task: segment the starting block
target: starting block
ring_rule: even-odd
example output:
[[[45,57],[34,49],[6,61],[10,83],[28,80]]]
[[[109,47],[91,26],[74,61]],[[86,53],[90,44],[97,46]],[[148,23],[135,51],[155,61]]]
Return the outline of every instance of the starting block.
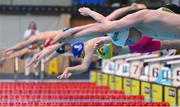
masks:
[[[96,83],[97,81],[97,72],[95,71],[91,71],[90,74],[90,82],[92,82]]]
[[[164,86],[164,101],[171,103],[169,104],[173,106],[179,105],[179,95],[180,93],[178,93],[179,91],[180,90],[176,87],[168,86]]]
[[[97,71],[96,74],[97,72],[96,76],[97,74],[97,85],[102,85],[103,76],[101,71]]]
[[[129,62],[130,64],[130,77],[132,78],[131,81],[131,88],[130,86],[131,90],[131,94],[138,95],[136,94],[140,94],[140,80],[138,80],[141,76],[143,69],[144,66],[142,65],[144,65],[143,60],[153,58],[155,58],[159,56],[159,54],[151,54],[147,55],[139,56],[136,57],[128,58],[127,57],[126,62]]]
[[[176,60],[170,61],[166,63],[170,68],[172,70],[171,77],[172,77],[171,80],[172,80],[171,82],[171,86],[165,86],[164,91],[165,89],[164,96],[164,100],[170,102],[171,105],[173,106],[177,105],[180,106],[180,87],[179,89],[180,85],[180,59],[178,60]]]
[[[180,105],[180,88],[179,90],[180,82],[180,55],[156,58],[160,55],[156,54],[147,55],[135,54],[130,54],[128,55],[123,55],[114,57],[109,60],[103,60],[102,68],[103,72],[97,72],[97,83],[101,85],[108,85],[112,89],[121,90],[125,90],[126,95],[127,94],[132,94],[136,95],[139,94],[144,95],[146,101],[165,102],[163,101],[168,102],[173,106],[175,106]],[[96,79],[92,79],[93,82]]]
[[[123,88],[123,77],[117,76],[115,76],[115,81],[116,81],[115,85],[115,89],[118,90],[122,90]]]
[[[176,60],[167,62],[167,66],[168,64],[171,70],[172,70],[172,75],[171,73],[172,78],[172,82],[171,85],[176,87],[180,86],[180,59],[178,60]]]
[[[112,75],[109,75],[109,85],[110,89],[116,89],[116,85],[115,87],[116,83],[116,77],[113,73]]]
[[[166,66],[166,62],[170,60],[179,59],[180,59],[180,55],[176,55],[174,56],[162,57],[158,58],[150,59],[144,61],[144,63],[148,63],[147,65],[149,69],[149,81],[154,82],[158,81],[158,83],[167,85],[171,85],[169,84],[165,84],[167,83],[171,83],[164,80],[167,80],[168,78],[167,77],[170,76],[171,73],[170,68],[169,70]],[[167,79],[165,79],[164,75],[165,77],[166,75],[166,77]],[[161,76],[160,74],[161,72]]]
[[[173,61],[171,60],[180,59],[180,55],[176,55],[176,56],[163,57],[154,59],[146,60],[143,62],[148,63],[149,71],[149,81],[152,82],[152,101],[166,101],[170,103],[170,104],[174,106],[178,104],[178,90],[177,85],[178,87],[180,83],[178,81],[179,62],[177,61]]]
[[[113,60],[115,63],[115,72],[116,70],[115,74],[118,76],[115,77],[116,85],[117,86],[115,86],[117,90],[122,89],[124,89],[126,94],[130,94],[131,90],[131,79],[125,77],[129,77],[130,71],[130,64],[128,63],[126,63],[126,58],[128,58],[140,56],[140,54],[126,54],[128,55],[123,55],[114,57],[110,60]],[[117,83],[118,81],[118,85]]]
[[[137,57],[130,58],[126,59],[127,60],[125,61],[130,63],[130,77],[132,78],[139,79],[141,75],[142,73],[143,75],[142,71],[144,63],[143,62],[144,60],[152,58],[155,58],[159,56],[159,54],[152,54],[148,55],[145,55]]]
[[[128,77],[129,75],[129,69],[130,71],[129,66],[130,66],[129,63],[126,63],[126,58],[136,57],[142,55],[140,54],[128,54],[126,55],[117,56],[112,58],[111,58],[115,63],[115,68],[116,72],[115,73],[116,75]]]
[[[126,94],[131,94],[131,90],[132,84],[131,78],[125,77],[123,79],[123,90],[124,90]]]
[[[109,77],[110,75],[106,73],[102,72],[101,76],[102,74],[102,86],[109,86]]]
[[[163,85],[155,83],[150,84],[152,85],[152,101],[155,102],[162,102],[163,101],[163,97],[164,91],[163,93],[164,89],[163,91],[164,88]]]
[[[102,65],[102,85],[104,86],[108,86],[112,89],[114,89],[115,86],[112,85],[115,85],[115,81],[113,80],[114,76],[113,76],[115,73],[115,64],[112,60],[108,59],[110,60],[103,60]]]
[[[128,55],[123,55],[114,57],[108,60],[103,60],[102,65],[102,71],[105,73],[103,77],[104,83],[103,85],[108,84],[109,84],[109,87],[112,89],[122,89],[122,82],[119,81],[122,81],[122,79],[123,78],[119,77],[114,76],[120,73],[118,72],[119,70],[121,75],[122,73],[121,77],[123,74],[123,72],[127,72],[125,73],[129,72],[129,67],[128,65],[130,64],[124,64],[125,58],[137,56],[141,55],[139,54],[126,54]],[[119,82],[119,83],[121,83],[116,86],[117,83],[116,82],[116,78],[118,83]],[[108,78],[105,74],[110,74],[109,75]],[[108,83],[107,82],[108,80]]]
[[[146,101],[151,101],[152,90],[151,83],[146,81],[141,81],[141,95],[143,95],[144,96]]]

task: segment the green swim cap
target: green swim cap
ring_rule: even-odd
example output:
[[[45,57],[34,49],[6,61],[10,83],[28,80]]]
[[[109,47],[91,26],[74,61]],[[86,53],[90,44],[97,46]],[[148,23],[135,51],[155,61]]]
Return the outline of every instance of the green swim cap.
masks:
[[[100,48],[96,50],[97,55],[101,57],[103,59],[108,59],[112,57],[113,53],[113,49],[112,44],[103,44],[105,45]]]

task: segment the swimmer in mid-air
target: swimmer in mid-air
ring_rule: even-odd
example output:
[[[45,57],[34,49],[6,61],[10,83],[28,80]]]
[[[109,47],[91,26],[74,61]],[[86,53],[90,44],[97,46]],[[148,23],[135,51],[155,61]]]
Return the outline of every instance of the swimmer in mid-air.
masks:
[[[129,51],[134,52],[132,51],[136,52],[140,52],[140,53],[144,52],[148,52],[161,49],[168,49],[175,48],[173,47],[178,45],[179,48],[179,45],[180,41],[178,40],[174,40],[173,42],[169,40],[166,40],[162,41],[156,40],[152,38],[146,37],[142,37],[139,41],[134,44],[136,45],[129,46]],[[78,71],[78,66],[77,66],[73,67],[69,67],[65,70],[61,76],[58,77],[63,78],[67,78],[71,76],[72,74],[73,69],[75,70],[73,71]],[[106,39],[100,39],[103,41],[110,41],[110,38],[109,40],[107,36]],[[84,65],[85,66],[86,64],[82,62],[82,63],[83,64],[79,65],[80,66]],[[114,48],[118,50],[121,50],[121,48],[119,49],[117,48],[119,47]],[[91,59],[86,60],[88,59],[85,60],[90,61]],[[102,49],[105,50],[105,49],[106,48]]]
[[[130,6],[119,9],[116,10],[108,16],[106,17],[96,12],[91,10],[88,8],[80,8],[79,10],[83,15],[87,15],[91,16],[99,22],[103,23],[104,22],[109,20],[113,20],[118,17],[123,15],[128,12],[133,10],[139,10],[147,8],[144,6],[146,5],[138,4],[133,4]],[[130,31],[129,35],[127,40],[122,37],[119,39],[118,39],[115,41],[111,38],[110,37],[108,41],[112,40],[112,41],[115,45],[120,46],[124,43],[126,42],[123,42],[129,40],[132,42],[130,43],[135,43],[136,41],[142,37],[142,39],[140,40],[152,40],[153,43],[154,41],[158,42],[158,40],[153,39],[151,38],[145,37],[145,39],[140,35],[142,35],[137,29],[131,28]],[[159,50],[160,48],[160,43],[161,42],[161,49],[165,49],[162,47],[165,47],[169,49],[174,47],[179,48],[178,43],[179,45],[179,41],[178,40],[172,41],[167,40],[165,41],[160,41],[156,44],[159,44],[158,46],[154,47],[154,48]],[[176,5],[165,5],[165,6],[158,9],[158,10],[163,11],[171,12],[174,13],[178,13],[177,11],[173,12],[178,8]],[[131,46],[132,49],[130,50],[134,49],[134,52],[138,52],[142,53],[144,52],[148,52],[148,50],[146,50],[145,50],[141,47],[145,46],[143,44],[140,48],[139,45],[137,49],[135,48],[136,44],[135,46]],[[66,34],[70,34],[73,32],[70,30],[68,30]],[[121,32],[120,35],[120,36],[124,36]],[[68,38],[69,35],[64,36]],[[129,34],[127,32],[127,34],[125,36]],[[151,42],[147,42],[147,44],[149,43]],[[150,51],[152,51],[153,50],[149,50]],[[117,36],[119,35],[114,35]],[[104,42],[106,41],[101,41]],[[99,43],[98,41],[97,43]],[[58,54],[57,52],[56,54]],[[106,40],[107,42],[107,39]],[[166,45],[167,44],[169,45]]]
[[[54,39],[53,40],[53,41],[57,40],[52,38],[56,37],[60,37],[63,41],[64,40],[63,37],[64,34],[67,29],[62,29],[64,30],[52,31],[42,32],[34,36],[32,36],[25,40],[7,49],[6,49],[4,53],[8,55],[14,52],[15,51],[25,47],[32,44],[32,43],[36,43],[36,42],[44,40],[48,38]],[[115,19],[116,17],[126,15],[128,12],[133,11],[134,11],[146,8],[144,5],[140,4],[133,4],[130,6],[119,9],[115,11],[107,17],[111,20]],[[74,34],[76,34],[76,33],[89,28],[95,26],[100,23],[93,23],[95,24],[90,24],[86,25],[73,28],[69,29],[68,31]],[[100,35],[95,35],[91,36],[85,35],[87,36],[80,37],[81,40],[85,42],[86,41],[93,38],[98,37],[100,37]],[[77,39],[75,38],[71,38],[66,41],[67,42],[71,43],[73,41]],[[102,34],[101,36],[103,36]],[[57,36],[58,35],[60,36]],[[52,43],[53,45],[53,42]]]
[[[156,10],[155,10],[144,9],[139,11],[128,15],[118,20],[110,21],[103,21],[103,23],[100,23],[97,25],[81,31],[75,34],[76,35],[72,34],[76,37],[81,37],[87,35],[97,35],[97,34],[101,35],[107,33],[115,32],[119,32],[119,35],[117,36],[112,36],[112,41],[118,41],[116,40],[121,39],[125,40],[128,38],[129,28],[135,28],[143,34],[156,39],[160,39],[165,40],[163,39],[171,40],[175,40],[180,39],[180,23],[176,23],[179,22],[180,22],[180,15],[178,14]],[[66,31],[69,32],[65,35],[58,38],[58,36],[55,41],[57,41],[62,37],[69,37],[72,35],[71,32]],[[120,35],[122,34],[126,34],[126,36],[124,35]],[[169,20],[172,19],[174,20]]]
[[[99,34],[104,33],[115,32],[117,31],[121,33],[126,32],[128,32],[130,27],[134,27],[135,28],[142,33],[150,37],[152,37],[158,39],[164,39],[173,40],[180,39],[180,23],[177,22],[180,22],[180,15],[178,14],[156,10],[151,10],[145,9],[134,13],[130,14],[119,20],[113,21],[107,21],[96,26],[97,27],[90,28],[81,32],[79,32],[79,36],[85,35],[88,34]],[[122,36],[118,37],[121,38],[121,37]],[[174,20],[169,20],[172,19]]]
[[[138,53],[152,52],[161,49],[165,49],[169,48],[171,49],[172,47],[167,45],[172,45],[170,44],[166,44],[167,42],[156,40],[155,39],[144,36],[133,45],[132,45],[121,47],[111,44],[105,44],[97,49],[94,48],[96,44],[99,40],[103,40],[104,41],[109,40],[109,37],[101,37],[95,38],[90,40],[85,43],[78,41],[72,44],[71,47],[71,51],[75,57],[83,57],[83,60],[81,64],[73,67],[67,67],[61,76],[58,77],[61,78],[68,78],[73,74],[80,73],[85,71],[88,69],[89,65],[92,61],[92,58],[94,54],[96,54],[103,59],[108,59],[114,56],[120,55],[122,54],[126,54],[130,52],[140,52]],[[69,51],[65,46],[62,46],[55,51],[49,56],[45,59],[45,62],[60,54],[61,54],[65,53]],[[32,59],[31,64],[35,61],[35,62],[39,60],[47,55],[47,51],[51,48],[49,47],[47,47],[47,48],[40,52],[41,53],[41,57],[36,57],[40,54],[36,54]],[[41,58],[39,59],[37,58]]]
[[[6,54],[2,54],[0,57],[0,65],[4,65],[2,64],[7,60],[12,59],[17,57],[21,59],[25,59],[29,56],[33,56],[33,54],[35,54],[42,50],[43,48],[49,46],[49,45],[51,41],[50,39],[46,39],[44,42],[39,44],[40,43],[34,43],[26,47],[22,48],[18,50],[13,51],[10,53]]]
[[[60,35],[55,37],[53,40],[52,44],[58,42],[56,41],[59,37],[61,40],[57,41],[59,42],[63,41],[63,43],[68,43],[70,44],[74,42],[72,41],[82,40],[80,41],[85,42],[90,39],[103,36],[107,36],[105,35],[87,35],[80,37],[76,38],[78,37],[75,36],[77,32],[84,30],[90,27],[92,27],[100,23],[93,23],[95,24],[84,25],[86,26],[81,26],[73,28],[67,30],[63,33]],[[142,4],[134,4],[136,3],[133,4],[129,6],[118,9],[114,11],[114,12],[107,16],[108,20],[113,20],[117,18],[117,17],[121,17],[124,16],[132,11],[136,11],[146,8],[146,6]],[[58,44],[55,45],[50,47],[47,48],[49,49],[45,49],[44,52],[41,52],[35,55],[34,57],[34,61],[40,59],[41,59],[46,56],[50,53],[51,53],[57,49],[58,45]],[[104,19],[106,18],[100,14],[99,14],[95,12],[94,11],[94,15],[98,15],[99,19],[103,20]],[[67,35],[71,35],[69,34],[73,34],[75,35],[65,40],[63,40],[69,36]],[[58,53],[54,53],[55,56],[59,54]],[[62,36],[66,35],[66,37],[64,37]],[[133,38],[133,39],[137,40],[134,38]],[[112,33],[111,35],[113,35]]]
[[[180,42],[178,41],[173,42],[169,41],[159,41],[148,37],[142,37],[144,38],[140,38],[142,39],[136,43],[135,44],[134,46],[129,46],[129,48],[125,47],[121,48],[119,48],[123,50],[123,48],[128,49],[130,50],[128,51],[135,52],[141,52],[139,53],[149,52],[161,49],[172,48],[173,46],[178,44]],[[108,38],[108,36],[107,39],[98,39],[100,40],[111,40],[109,39]],[[86,56],[88,56],[88,53],[92,53],[88,51]],[[57,56],[58,53],[59,52],[55,52]],[[80,67],[83,68],[88,68],[86,67]],[[91,62],[91,59],[88,60]],[[46,59],[50,59],[52,58],[48,58]],[[83,62],[82,65],[84,65]],[[118,49],[117,46],[116,48]],[[166,43],[168,42],[168,44]],[[93,49],[92,51],[94,51]],[[74,68],[76,68],[75,66]],[[66,69],[65,71],[67,71]]]

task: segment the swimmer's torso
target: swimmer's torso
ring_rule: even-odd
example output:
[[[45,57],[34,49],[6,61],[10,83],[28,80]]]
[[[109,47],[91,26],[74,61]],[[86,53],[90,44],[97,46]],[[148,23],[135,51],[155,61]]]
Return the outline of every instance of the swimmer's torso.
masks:
[[[143,33],[144,33],[144,34],[157,39],[167,39],[171,40],[176,39],[180,39],[180,15],[175,14],[166,12],[162,12],[155,10],[148,10],[148,15],[146,17],[144,22],[143,23],[143,24],[136,25],[136,28]],[[154,16],[155,12],[159,13],[158,14]],[[152,18],[147,18],[150,17]],[[147,21],[145,20],[148,19]],[[159,20],[160,19],[162,20]],[[164,24],[165,23],[167,24]]]

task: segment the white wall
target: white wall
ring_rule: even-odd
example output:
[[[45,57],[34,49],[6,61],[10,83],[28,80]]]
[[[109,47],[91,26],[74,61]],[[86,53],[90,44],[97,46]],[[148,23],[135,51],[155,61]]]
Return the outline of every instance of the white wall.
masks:
[[[22,40],[24,32],[27,29],[29,22],[34,21],[38,24],[37,25],[39,31],[56,30],[62,28],[63,26],[62,22],[60,24],[60,21],[62,21],[61,18],[60,16],[39,16],[21,15],[0,15],[0,49],[4,49],[11,46],[16,43]]]

